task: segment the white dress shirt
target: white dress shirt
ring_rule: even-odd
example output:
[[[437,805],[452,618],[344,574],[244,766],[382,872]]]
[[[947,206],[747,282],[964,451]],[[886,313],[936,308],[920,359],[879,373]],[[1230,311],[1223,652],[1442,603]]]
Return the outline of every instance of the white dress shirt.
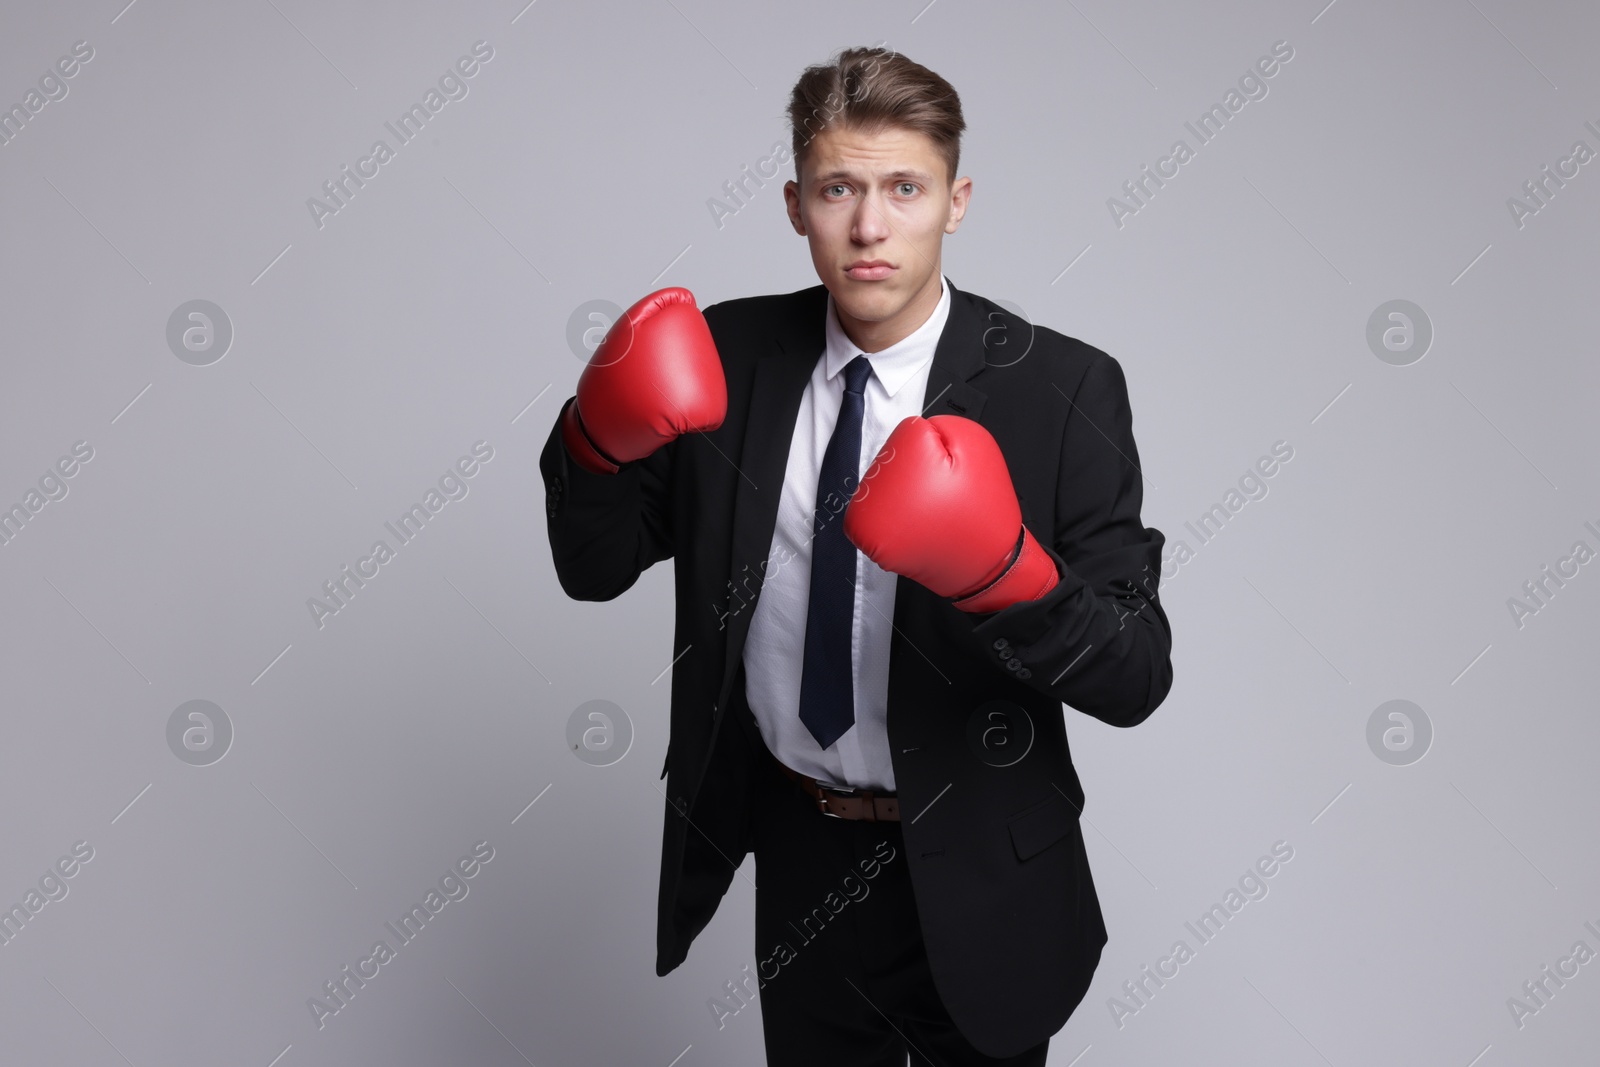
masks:
[[[783,764],[826,783],[885,791],[896,789],[886,727],[887,688],[897,574],[884,570],[858,551],[851,644],[855,724],[824,751],[798,716],[809,592],[814,513],[821,464],[838,417],[844,393],[843,367],[861,352],[841,329],[830,293],[825,320],[826,346],[803,393],[793,433],[765,577],[743,652],[747,699],[768,748]],[[941,298],[927,320],[908,337],[868,357],[873,372],[866,386],[858,477],[865,473],[895,426],[905,417],[920,415],[933,356],[949,312],[949,290],[941,274]]]

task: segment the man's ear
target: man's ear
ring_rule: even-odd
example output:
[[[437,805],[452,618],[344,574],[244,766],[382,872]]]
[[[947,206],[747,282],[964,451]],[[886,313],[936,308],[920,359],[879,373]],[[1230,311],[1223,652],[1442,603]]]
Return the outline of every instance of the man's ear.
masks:
[[[969,202],[972,185],[971,177],[965,177],[958,180],[953,184],[951,194],[951,209],[943,231],[953,235],[957,230],[966,212]]]
[[[800,210],[800,198],[799,187],[795,181],[791,180],[785,183],[783,190],[786,206],[787,214],[796,233],[805,236],[805,229]]]

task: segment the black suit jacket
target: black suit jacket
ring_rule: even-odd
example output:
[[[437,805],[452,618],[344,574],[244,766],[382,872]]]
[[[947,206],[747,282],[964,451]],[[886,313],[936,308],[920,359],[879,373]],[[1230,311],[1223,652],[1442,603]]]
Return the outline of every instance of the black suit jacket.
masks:
[[[1141,522],[1142,483],[1124,374],[1114,358],[1088,344],[1029,323],[989,300],[957,290],[947,279],[952,305],[929,372],[923,414],[959,414],[988,428],[1003,452],[1027,527],[1057,566],[1061,580],[1045,597],[972,616],[903,575],[896,586],[886,718],[905,846],[930,966],[943,1003],[969,1042],[991,1056],[1013,1055],[1056,1033],[1082,999],[1107,938],[1078,823],[1084,796],[1069,753],[1062,704],[1116,726],[1138,725],[1162,702],[1171,687],[1170,626],[1156,594],[1164,536]],[[713,433],[687,435],[611,475],[594,475],[572,462],[561,441],[558,417],[540,457],[554,565],[562,589],[576,600],[607,601],[625,592],[647,567],[673,559],[676,596],[667,788],[658,908],[657,974],[674,970],[712,916],[751,844],[755,765],[736,733],[754,730],[743,696],[742,652],[761,585],[801,395],[825,345],[826,289],[820,285],[793,293],[730,300],[703,309],[724,368],[730,402],[724,423]]]

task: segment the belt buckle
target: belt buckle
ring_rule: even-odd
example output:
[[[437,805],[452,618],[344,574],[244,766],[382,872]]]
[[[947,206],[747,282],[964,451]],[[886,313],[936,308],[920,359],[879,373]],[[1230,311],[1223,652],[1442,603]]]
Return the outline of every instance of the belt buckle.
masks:
[[[826,816],[841,819],[846,817],[828,810],[826,806],[827,800],[827,794],[831,793],[841,797],[848,797],[860,795],[861,790],[854,787],[837,787],[817,782],[819,793],[817,800],[819,811]]]

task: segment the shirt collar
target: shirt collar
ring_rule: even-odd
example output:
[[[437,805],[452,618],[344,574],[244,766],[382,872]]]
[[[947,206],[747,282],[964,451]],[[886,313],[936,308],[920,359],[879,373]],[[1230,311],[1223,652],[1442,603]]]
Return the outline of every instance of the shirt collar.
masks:
[[[939,301],[925,322],[904,339],[876,353],[867,354],[873,374],[891,397],[932,357],[948,316],[950,301],[949,288],[941,272],[941,295]],[[832,294],[828,295],[825,329],[826,378],[832,380],[861,351],[846,335],[839,323]]]

